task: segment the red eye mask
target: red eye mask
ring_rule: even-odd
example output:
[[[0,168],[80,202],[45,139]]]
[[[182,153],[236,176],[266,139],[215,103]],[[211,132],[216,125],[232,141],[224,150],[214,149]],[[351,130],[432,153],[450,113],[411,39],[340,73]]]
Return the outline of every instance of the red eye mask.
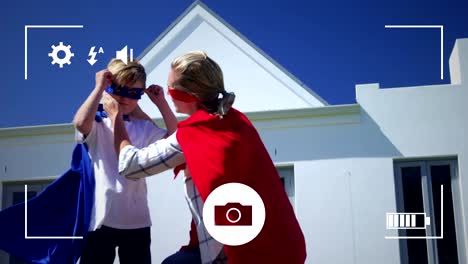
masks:
[[[168,89],[169,95],[175,100],[181,101],[187,103],[198,102],[198,98],[186,92],[176,89]]]

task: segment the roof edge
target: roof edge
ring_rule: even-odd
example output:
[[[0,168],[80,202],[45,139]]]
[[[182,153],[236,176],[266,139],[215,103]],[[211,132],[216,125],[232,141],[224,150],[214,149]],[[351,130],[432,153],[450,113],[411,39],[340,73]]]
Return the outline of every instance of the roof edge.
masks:
[[[171,23],[167,29],[162,33],[138,56],[138,60],[140,60],[149,53],[149,51],[177,25],[181,20],[197,6],[201,7],[218,20],[225,26],[241,39],[249,45],[257,52],[290,78],[294,81],[306,91],[314,97],[320,102],[326,106],[329,106],[328,102],[310,88],[275,60],[238,31],[221,17],[217,14],[201,1],[197,0],[192,3],[175,21]]]
[[[191,11],[198,5],[202,6],[203,7],[207,7],[204,4],[197,0],[198,1],[195,1],[181,14],[153,41],[146,47],[140,55],[138,55],[137,59],[140,60],[149,53],[150,50],[163,38]]]
[[[334,116],[343,116],[356,115],[360,114],[361,108],[360,104],[349,104],[345,105],[324,106],[320,107],[281,110],[250,112],[244,114],[253,122],[261,122],[277,120],[309,118],[320,118]],[[72,123],[67,123],[65,124],[59,124],[35,126],[30,126],[6,128],[0,128],[0,139],[49,135],[59,135],[74,134],[74,127]],[[163,126],[164,124],[162,117],[153,120],[159,125]],[[179,121],[183,120],[187,117],[180,117]]]

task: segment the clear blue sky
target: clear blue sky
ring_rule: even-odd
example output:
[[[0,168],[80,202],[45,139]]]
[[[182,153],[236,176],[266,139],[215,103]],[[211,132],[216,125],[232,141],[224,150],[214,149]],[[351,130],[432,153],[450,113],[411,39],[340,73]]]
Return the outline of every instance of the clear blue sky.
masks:
[[[260,0],[204,0],[206,5],[261,49],[331,104],[342,104],[355,103],[355,84],[379,82],[382,87],[395,87],[450,83],[448,59],[456,38],[468,38],[468,1],[423,1],[399,0],[390,2],[378,1],[302,1],[292,0],[282,1]],[[2,61],[0,65],[1,85],[0,110],[3,116],[0,120],[0,128],[8,127],[53,124],[70,122],[75,111],[93,88],[95,71],[105,67],[106,63],[115,55],[115,51],[128,44],[137,56],[193,2],[188,0],[154,1],[30,1],[15,0],[2,3],[0,20]],[[50,64],[51,58],[47,56],[53,44],[57,45],[61,41],[70,45],[75,55],[72,59],[72,64],[61,69]],[[84,24],[84,29],[32,29],[28,35],[28,80],[24,80],[24,26],[38,24]],[[440,35],[438,29],[384,29],[385,24],[444,25],[444,80],[440,80]],[[105,53],[98,56],[98,62],[92,67],[86,61],[90,46],[102,46]]]

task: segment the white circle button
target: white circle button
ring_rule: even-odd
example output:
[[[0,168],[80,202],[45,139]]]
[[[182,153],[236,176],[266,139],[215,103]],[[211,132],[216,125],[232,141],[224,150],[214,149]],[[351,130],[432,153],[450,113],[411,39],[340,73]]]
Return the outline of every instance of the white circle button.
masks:
[[[265,220],[265,207],[261,198],[255,190],[248,186],[240,183],[228,183],[220,186],[211,192],[204,203],[203,212],[203,220],[206,228],[212,237],[221,243],[227,245],[236,246],[245,244],[251,241],[259,234],[263,227]]]

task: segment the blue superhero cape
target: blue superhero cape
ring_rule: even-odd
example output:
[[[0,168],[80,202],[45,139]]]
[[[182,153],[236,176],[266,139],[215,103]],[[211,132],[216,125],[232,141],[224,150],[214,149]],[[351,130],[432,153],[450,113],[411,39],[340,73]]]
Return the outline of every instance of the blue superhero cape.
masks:
[[[28,201],[27,206],[28,225],[27,229],[28,237],[43,236],[81,236],[86,237],[90,222],[94,200],[94,180],[93,167],[86,146],[78,143],[74,148],[71,169],[52,183],[37,196]],[[61,264],[76,263],[80,256],[86,239],[25,239],[25,204],[21,203],[0,211],[0,248],[22,260],[30,263],[53,264]]]

